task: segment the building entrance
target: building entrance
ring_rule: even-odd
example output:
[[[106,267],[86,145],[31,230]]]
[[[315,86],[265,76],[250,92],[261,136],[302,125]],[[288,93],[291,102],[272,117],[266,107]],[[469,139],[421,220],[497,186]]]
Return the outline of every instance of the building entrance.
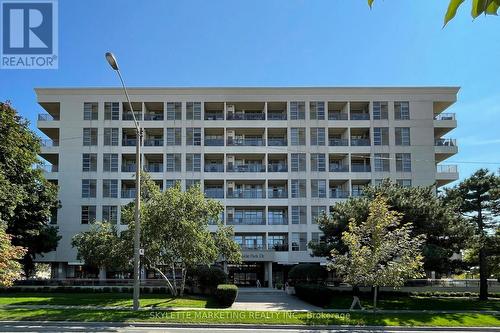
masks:
[[[238,265],[228,265],[229,274],[229,280],[234,282],[233,283],[238,286],[256,287],[258,279],[264,288],[264,280],[265,268],[263,262],[246,262]]]

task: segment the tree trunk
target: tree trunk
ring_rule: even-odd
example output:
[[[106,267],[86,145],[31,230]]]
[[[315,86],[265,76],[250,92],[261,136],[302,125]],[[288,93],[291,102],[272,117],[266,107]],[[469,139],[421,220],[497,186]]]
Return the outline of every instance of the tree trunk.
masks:
[[[174,287],[172,285],[170,281],[166,275],[158,268],[155,266],[151,267],[158,272],[164,279],[167,283],[168,288],[169,288],[173,296],[176,296],[176,291]]]
[[[171,268],[172,272],[173,282],[173,286],[176,292],[175,291],[175,296],[179,295],[178,294],[177,282],[175,268],[175,264],[172,264]]]
[[[186,275],[187,275],[186,272],[187,272],[185,267],[182,267],[181,274],[181,283],[180,296],[183,296],[185,287]]]
[[[374,286],[373,291],[373,311],[376,311],[377,307],[377,298],[378,286]]]

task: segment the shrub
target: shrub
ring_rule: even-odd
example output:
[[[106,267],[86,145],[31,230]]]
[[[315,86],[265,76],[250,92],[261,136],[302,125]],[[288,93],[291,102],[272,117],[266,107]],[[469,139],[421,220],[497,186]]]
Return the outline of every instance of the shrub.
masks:
[[[237,296],[238,292],[238,288],[236,285],[228,284],[222,284],[218,285],[215,292],[215,296],[217,301],[221,306],[226,307],[230,307],[234,302]]]
[[[333,290],[324,286],[318,285],[304,284],[300,284],[295,286],[295,292],[298,297],[303,300],[314,305],[322,307],[329,305],[333,300],[335,294]]]
[[[317,264],[298,264],[291,268],[289,272],[288,276],[295,284],[306,283],[316,283],[321,282],[325,280],[327,276],[327,271],[325,267]]]
[[[221,268],[217,267],[212,267],[200,266],[192,270],[190,275],[195,285],[197,285],[202,293],[208,293],[213,294],[215,291],[218,285],[226,283],[228,278],[227,274]]]

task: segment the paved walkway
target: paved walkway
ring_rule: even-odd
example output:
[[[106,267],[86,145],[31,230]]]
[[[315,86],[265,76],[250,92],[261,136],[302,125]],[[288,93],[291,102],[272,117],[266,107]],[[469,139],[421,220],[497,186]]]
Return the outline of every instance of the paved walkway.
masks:
[[[241,310],[264,311],[317,311],[322,309],[320,308],[305,302],[292,295],[288,295],[284,291],[267,288],[241,288],[239,291],[238,296],[235,302],[230,309]]]

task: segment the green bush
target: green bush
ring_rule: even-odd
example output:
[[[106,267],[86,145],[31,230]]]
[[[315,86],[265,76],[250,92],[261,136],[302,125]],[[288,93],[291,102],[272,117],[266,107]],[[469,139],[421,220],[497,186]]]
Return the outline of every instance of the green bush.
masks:
[[[238,292],[238,288],[236,285],[228,284],[221,284],[217,286],[215,293],[215,297],[218,303],[223,307],[230,307],[234,302],[237,296]]]
[[[295,286],[295,290],[296,296],[305,301],[311,304],[322,307],[326,306],[332,303],[335,293],[334,291],[327,287],[321,285],[313,284],[300,284]]]
[[[202,293],[206,293],[213,294],[215,291],[218,285],[222,284],[227,283],[228,275],[219,267],[215,267],[199,266],[191,271],[190,278],[193,282],[199,288]]]
[[[291,279],[294,284],[299,284],[304,283],[308,284],[311,283],[316,283],[324,281],[327,277],[327,271],[325,267],[318,264],[298,264],[291,268],[288,275],[289,279]]]

